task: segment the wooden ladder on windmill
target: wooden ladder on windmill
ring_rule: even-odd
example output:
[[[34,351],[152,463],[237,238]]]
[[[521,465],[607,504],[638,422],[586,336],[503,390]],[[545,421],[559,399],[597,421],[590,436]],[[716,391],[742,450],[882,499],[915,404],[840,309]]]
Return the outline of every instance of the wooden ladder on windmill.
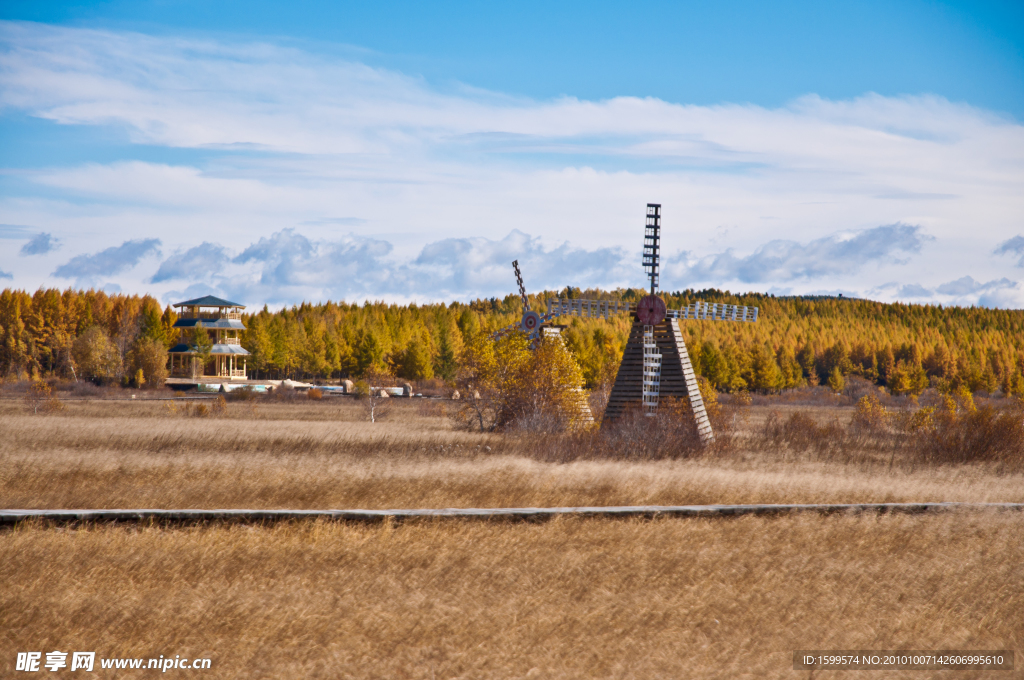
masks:
[[[650,282],[650,292],[635,305],[618,301],[575,299],[548,300],[547,314],[540,318],[546,321],[564,315],[607,319],[613,314],[624,312],[633,314],[634,321],[602,422],[602,427],[620,418],[630,405],[639,405],[646,415],[656,416],[661,396],[688,398],[701,442],[708,443],[714,440],[714,434],[679,324],[682,320],[757,322],[758,308],[731,304],[695,302],[682,309],[667,309],[663,299],[658,295],[660,248],[661,204],[647,204],[643,258],[643,265]]]
[[[657,346],[654,336],[654,327],[645,324],[643,334],[642,400],[646,416],[655,416],[658,408],[660,391],[661,367],[662,356]]]

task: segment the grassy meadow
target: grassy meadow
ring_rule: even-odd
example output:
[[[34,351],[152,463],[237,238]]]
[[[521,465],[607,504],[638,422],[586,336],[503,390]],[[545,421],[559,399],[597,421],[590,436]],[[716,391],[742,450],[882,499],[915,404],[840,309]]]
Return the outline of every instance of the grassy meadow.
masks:
[[[12,676],[16,651],[91,650],[99,657],[211,657],[210,678],[665,678],[806,677],[791,669],[794,649],[1012,649],[1024,664],[1024,513],[953,512],[910,516],[791,516],[770,518],[621,520],[565,518],[544,523],[423,520],[369,525],[314,521],[260,525],[144,526],[129,525],[53,526],[30,522],[0,533],[0,676]],[[918,501],[1024,501],[1024,472],[996,464],[930,465],[873,450],[826,455],[766,445],[765,426],[797,412],[820,423],[848,423],[854,414],[851,406],[752,405],[733,409],[731,443],[704,455],[672,460],[582,459],[552,463],[551,442],[539,438],[454,431],[439,401],[395,400],[385,421],[369,424],[360,405],[346,399],[228,402],[221,411],[199,419],[153,399],[68,401],[60,412],[35,415],[19,400],[0,400],[0,506],[11,508],[362,508]],[[997,672],[857,672],[859,677],[1001,677]],[[116,677],[152,677],[145,671],[118,671]]]

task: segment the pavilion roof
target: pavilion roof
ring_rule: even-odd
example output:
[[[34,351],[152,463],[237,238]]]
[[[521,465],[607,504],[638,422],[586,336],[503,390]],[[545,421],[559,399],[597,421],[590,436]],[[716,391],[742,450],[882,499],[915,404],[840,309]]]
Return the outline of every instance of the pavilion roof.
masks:
[[[228,301],[211,295],[173,304],[172,307],[224,307],[245,308],[245,305]]]
[[[212,355],[232,355],[247,356],[251,353],[238,345],[213,344],[210,353]],[[180,343],[168,350],[168,354],[197,354],[197,350],[193,345],[186,343]]]
[[[174,328],[193,328],[200,324],[205,328],[211,330],[231,330],[247,330],[240,320],[220,318],[221,319],[215,319],[181,318],[176,321],[173,325]]]

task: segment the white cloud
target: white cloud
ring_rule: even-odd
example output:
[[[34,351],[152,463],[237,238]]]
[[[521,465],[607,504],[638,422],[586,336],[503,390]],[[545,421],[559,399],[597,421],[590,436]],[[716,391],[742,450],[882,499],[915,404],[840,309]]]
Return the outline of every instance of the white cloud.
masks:
[[[884,97],[872,94],[836,103],[810,94],[776,110],[747,105],[694,106],[644,98],[530,100],[465,89],[445,94],[419,78],[276,44],[166,37],[1,21],[0,107],[64,124],[122,127],[139,144],[201,150],[203,154],[175,153],[174,162],[128,160],[50,168],[24,176],[42,192],[0,197],[0,220],[56,235],[71,256],[135,238],[158,238],[176,253],[148,280],[123,270],[116,280],[125,290],[164,292],[188,275],[188,253],[207,240],[248,259],[226,265],[262,296],[290,302],[328,294],[374,298],[415,293],[429,299],[497,290],[508,253],[520,248],[542,263],[526,284],[543,288],[561,273],[583,285],[643,285],[639,261],[644,203],[664,204],[663,252],[687,254],[666,271],[665,286],[686,287],[699,278],[714,286],[727,279],[768,289],[870,291],[882,281],[908,281],[930,292],[954,277],[1011,277],[1013,246],[1024,209],[1024,126],[981,110],[930,96]],[[21,286],[53,285],[45,271],[0,252],[0,263]],[[285,251],[246,250],[276,238]],[[893,298],[921,291],[886,289]],[[1009,305],[1019,293],[1003,288]]]
[[[1024,269],[1024,236],[1017,235],[998,245],[994,252],[997,255],[1012,254],[1020,257],[1016,266]]]
[[[53,273],[54,277],[76,279],[76,285],[87,286],[100,279],[121,273],[134,267],[146,256],[155,253],[159,253],[160,239],[138,239],[126,241],[119,246],[108,248],[93,254],[84,254],[76,256],[56,269]]]
[[[511,262],[518,259],[528,291],[544,289],[559,289],[567,285],[584,287],[600,285],[612,288],[629,280],[630,271],[624,260],[627,254],[621,248],[599,248],[588,250],[565,243],[546,250],[539,239],[515,230],[499,241],[482,238],[447,239],[427,245],[409,267],[417,284],[429,290],[440,290],[450,295],[463,296],[474,291],[489,291],[492,295],[513,292],[515,288],[510,282]]]
[[[989,293],[1006,289],[1013,289],[1018,287],[1017,283],[1005,278],[990,281],[986,283],[982,283],[975,280],[969,276],[965,276],[957,280],[948,282],[937,287],[935,291],[941,294],[959,297],[964,297],[979,293]]]
[[[875,227],[852,235],[835,234],[803,244],[786,240],[774,240],[760,246],[751,254],[745,257],[737,257],[731,249],[687,263],[688,253],[682,253],[667,260],[666,274],[675,279],[703,282],[716,281],[737,281],[745,283],[759,283],[826,278],[857,273],[869,263],[881,264],[889,262],[906,263],[898,257],[919,252],[924,238],[920,233],[920,227],[900,224]]]
[[[208,280],[219,273],[230,258],[222,245],[205,242],[187,251],[176,253],[164,261],[149,281],[156,283],[175,280],[204,279]]]
[[[42,255],[53,251],[59,249],[60,245],[60,240],[55,238],[52,234],[41,232],[32,237],[20,250],[20,255]]]
[[[890,297],[895,292],[895,298],[904,301],[923,302],[945,305],[995,307],[1003,308],[1020,306],[1023,301],[1021,295],[1022,289],[1020,283],[1007,278],[995,279],[985,282],[979,282],[969,275],[943,283],[932,289],[916,283],[901,285],[895,282],[885,284],[870,291],[874,296],[883,298]]]
[[[926,299],[933,297],[933,292],[918,284],[907,284],[899,288],[898,297],[903,300]]]

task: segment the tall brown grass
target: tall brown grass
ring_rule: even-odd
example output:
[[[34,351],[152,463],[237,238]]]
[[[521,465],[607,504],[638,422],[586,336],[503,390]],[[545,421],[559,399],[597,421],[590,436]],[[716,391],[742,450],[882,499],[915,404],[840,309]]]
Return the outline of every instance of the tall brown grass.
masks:
[[[70,404],[58,415],[32,415],[19,403],[0,404],[0,482],[0,505],[9,507],[98,508],[162,507],[167,508],[327,508],[478,507],[733,503],[952,501],[1024,501],[1024,475],[982,463],[953,466],[889,465],[889,455],[871,451],[852,459],[789,451],[790,443],[749,447],[772,413],[751,408],[749,421],[736,420],[737,443],[730,449],[671,456],[651,455],[638,447],[663,445],[664,437],[645,443],[643,430],[636,431],[633,458],[583,448],[587,438],[515,437],[453,431],[435,403],[394,399],[395,419],[383,422],[367,423],[357,403],[329,403],[327,396],[321,402],[260,402],[255,415],[247,402],[227,402],[223,414],[194,419],[171,414],[161,403],[110,402]],[[808,414],[809,421],[828,423],[829,412]],[[635,421],[636,428],[651,427],[650,419]]]
[[[211,678],[678,678],[791,677],[794,649],[1007,649],[1024,650],[1024,531],[1018,515],[981,513],[929,516],[748,518],[726,521],[686,520],[629,521],[565,519],[539,525],[428,521],[379,526],[316,522],[178,529],[103,527],[65,532],[28,526],[0,534],[0,674],[12,678],[16,651],[89,650],[101,657],[211,657]],[[859,678],[893,677],[892,673],[857,672]],[[955,677],[1004,677],[960,672]]]

